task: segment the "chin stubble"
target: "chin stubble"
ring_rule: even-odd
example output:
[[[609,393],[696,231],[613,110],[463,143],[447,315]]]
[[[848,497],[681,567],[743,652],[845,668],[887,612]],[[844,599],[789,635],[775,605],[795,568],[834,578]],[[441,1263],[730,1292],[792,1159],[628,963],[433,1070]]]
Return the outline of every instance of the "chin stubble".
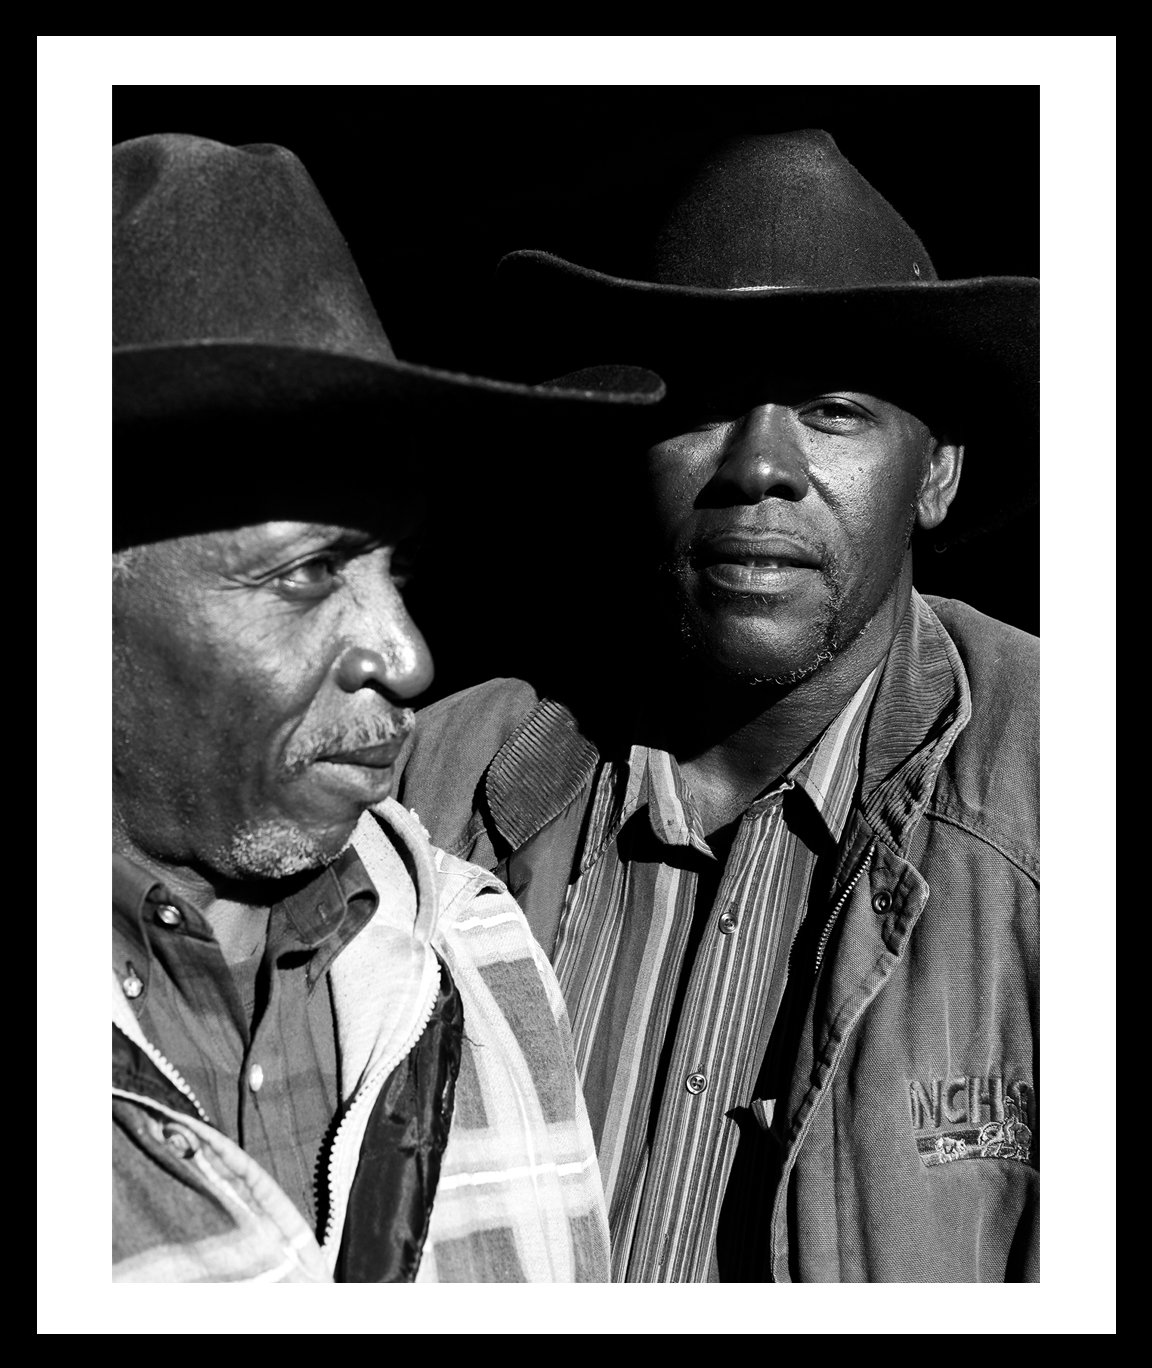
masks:
[[[227,851],[228,867],[235,878],[274,880],[325,867],[339,857],[351,842],[351,833],[338,850],[334,851],[291,823],[275,819],[246,826],[232,834]]]
[[[807,646],[801,648],[801,660],[792,670],[776,674],[765,674],[748,667],[739,667],[724,671],[731,681],[751,687],[759,686],[790,687],[811,676],[833,660],[835,656],[867,629],[867,623],[858,629],[845,633],[840,626],[846,601],[846,593],[835,564],[826,562],[820,573],[828,590],[821,613],[809,625]],[[712,660],[712,653],[687,588],[691,559],[684,556],[660,567],[660,577],[675,599],[681,655],[686,664]],[[763,602],[758,594],[714,589],[710,591],[713,602],[734,605],[745,604],[754,609]]]

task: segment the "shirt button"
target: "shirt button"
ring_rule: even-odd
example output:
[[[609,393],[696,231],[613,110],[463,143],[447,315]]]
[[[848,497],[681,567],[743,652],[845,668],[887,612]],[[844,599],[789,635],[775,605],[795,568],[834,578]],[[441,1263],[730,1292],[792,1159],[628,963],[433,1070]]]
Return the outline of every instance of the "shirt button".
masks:
[[[183,1127],[173,1123],[164,1125],[162,1132],[165,1143],[171,1152],[181,1158],[188,1158],[196,1152],[199,1146],[196,1138]]]
[[[165,904],[158,907],[157,916],[160,922],[169,927],[177,927],[183,920],[183,914],[176,906]]]
[[[707,1086],[707,1078],[703,1073],[697,1072],[693,1072],[686,1077],[685,1084],[687,1090],[690,1094],[697,1095],[703,1092]]]
[[[122,981],[123,992],[130,999],[136,999],[143,993],[145,985],[130,964],[128,974]]]
[[[253,1064],[248,1072],[248,1084],[252,1092],[258,1092],[262,1086],[264,1079],[264,1072],[262,1066],[258,1064]]]
[[[720,915],[718,923],[720,932],[725,935],[730,935],[734,933],[737,928],[737,917],[732,913],[727,911]]]

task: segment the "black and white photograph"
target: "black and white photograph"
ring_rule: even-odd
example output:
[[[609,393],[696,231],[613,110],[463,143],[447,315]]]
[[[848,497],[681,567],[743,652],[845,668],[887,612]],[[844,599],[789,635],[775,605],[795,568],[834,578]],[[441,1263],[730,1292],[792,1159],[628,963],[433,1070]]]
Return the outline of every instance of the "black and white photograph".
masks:
[[[578,1314],[524,1324],[529,1333],[795,1333],[797,1304],[765,1284],[906,1284],[914,1298],[979,1298],[978,1284],[1042,1284],[1068,1266],[1040,1249],[1041,492],[1055,484],[1041,380],[1042,89],[1037,79],[798,84],[761,80],[535,80],[151,81],[111,82],[111,590],[109,718],[112,834],[112,1127],[108,1281],[147,1304],[162,1284],[413,1283],[405,1327],[462,1334],[441,1297],[476,1306],[480,1284],[601,1284],[602,1329]],[[668,1284],[687,1307],[739,1308],[723,1326],[664,1326]],[[1083,1323],[1108,1334],[1110,1287]],[[751,39],[766,56],[820,40]]]

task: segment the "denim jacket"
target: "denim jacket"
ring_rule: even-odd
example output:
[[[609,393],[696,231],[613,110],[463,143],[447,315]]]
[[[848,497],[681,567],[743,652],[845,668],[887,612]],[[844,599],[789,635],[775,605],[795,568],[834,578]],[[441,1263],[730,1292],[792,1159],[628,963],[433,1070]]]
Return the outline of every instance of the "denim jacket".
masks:
[[[113,1261],[117,1281],[600,1281],[608,1279],[606,1214],[587,1116],[577,1082],[567,1019],[552,970],[507,892],[491,875],[432,848],[419,821],[390,799],[362,817],[353,842],[381,897],[375,916],[335,960],[329,973],[344,1101],[327,1156],[327,1223],[320,1240],[268,1173],[212,1123],[180,1075],[143,1033],[118,978],[113,980]]]
[[[764,1067],[776,1090],[768,1130],[749,1139],[736,1161],[763,1170],[763,1207],[739,1217],[755,1222],[762,1252],[758,1276],[775,1281],[1014,1281],[1038,1279],[1038,640],[959,603],[914,595],[887,658],[862,742],[858,792],[837,852],[820,870],[792,956],[789,986]],[[600,755],[572,710],[517,680],[496,680],[439,702],[423,713],[397,789],[403,802],[418,807],[438,844],[501,873],[545,949],[553,946]]]

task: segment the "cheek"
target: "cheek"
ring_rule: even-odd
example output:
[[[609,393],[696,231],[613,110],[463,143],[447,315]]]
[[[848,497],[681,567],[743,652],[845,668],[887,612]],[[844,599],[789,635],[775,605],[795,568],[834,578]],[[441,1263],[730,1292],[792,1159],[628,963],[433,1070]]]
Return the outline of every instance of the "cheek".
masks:
[[[121,714],[129,719],[129,730],[136,747],[166,756],[174,767],[189,772],[219,767],[228,772],[262,768],[261,760],[303,716],[323,680],[324,669],[302,646],[274,649],[262,634],[240,629],[233,634],[199,632],[186,638],[160,633],[126,646],[119,654],[126,664],[117,673],[116,685]]]
[[[646,461],[643,502],[649,511],[649,521],[661,542],[673,541],[682,522],[693,510],[699,495],[709,478],[710,456],[703,443],[679,440],[662,444],[649,450]]]

